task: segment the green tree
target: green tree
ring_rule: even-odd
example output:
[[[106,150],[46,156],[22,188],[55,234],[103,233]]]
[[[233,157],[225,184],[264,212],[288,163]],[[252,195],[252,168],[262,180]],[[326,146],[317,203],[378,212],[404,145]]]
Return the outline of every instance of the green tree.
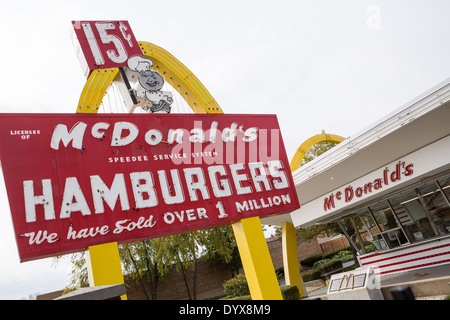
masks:
[[[237,248],[232,231],[231,226],[225,226],[195,231],[188,233],[175,235],[163,238],[166,243],[166,248],[170,258],[169,258],[175,266],[177,271],[182,274],[189,299],[197,300],[197,281],[198,265],[199,261],[203,260],[216,259],[229,265],[235,258],[235,253]],[[192,286],[189,285],[188,274],[189,270],[192,270]],[[167,263],[166,268],[171,267]]]
[[[89,286],[88,273],[86,265],[85,254],[84,250],[83,252],[78,252],[71,254],[53,257],[52,264],[56,265],[64,259],[70,259],[71,265],[72,266],[71,271],[71,275],[65,288],[65,292],[69,292],[79,288],[87,287]]]
[[[163,267],[167,270],[174,265],[176,268],[177,272],[182,274],[189,300],[196,299],[196,289],[197,279],[198,261],[201,255],[201,242],[203,236],[200,231],[195,231],[193,232],[169,236],[164,238],[165,245],[171,264],[167,264]],[[189,287],[188,274],[190,268],[193,268],[193,274],[192,293]]]
[[[203,260],[214,259],[225,263],[234,273],[242,266],[231,226],[224,226],[154,239],[120,245],[119,251],[124,272],[138,283],[147,299],[157,299],[157,288],[167,275],[173,266],[183,277],[189,299],[197,299],[197,281],[198,261]],[[88,286],[88,277],[84,252],[80,252],[72,254],[53,258],[56,265],[64,257],[69,257],[72,265],[72,275],[67,286],[68,291]],[[188,274],[192,272],[192,282],[190,287]]]
[[[124,272],[138,283],[147,299],[157,300],[157,289],[159,282],[167,276],[168,270],[165,266],[169,261],[170,257],[166,249],[164,238],[157,238],[133,243],[125,244],[119,246],[119,251]],[[151,292],[148,292],[144,282],[147,282]]]
[[[305,155],[302,161],[300,166],[302,166],[316,158],[332,148],[337,144],[333,142],[321,142],[312,146]]]
[[[297,231],[297,238],[306,241],[310,240],[319,236],[320,235],[339,234],[342,232],[340,228],[337,223],[330,223],[321,225],[316,225],[306,228],[297,228],[296,233]]]
[[[230,271],[232,277],[234,277],[242,266],[242,263],[234,235],[234,232],[231,225],[218,227],[204,230],[207,234],[208,241],[204,242],[205,248],[205,258],[218,261],[227,266]]]

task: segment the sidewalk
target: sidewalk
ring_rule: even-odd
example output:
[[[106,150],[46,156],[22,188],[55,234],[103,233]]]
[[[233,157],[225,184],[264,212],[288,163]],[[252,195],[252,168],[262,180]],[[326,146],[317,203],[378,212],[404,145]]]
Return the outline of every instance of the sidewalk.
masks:
[[[425,268],[419,270],[415,270],[397,274],[381,276],[381,289],[386,300],[391,300],[390,290],[397,286],[404,285],[410,286],[414,295],[417,300],[429,300],[442,299],[450,293],[450,264],[442,266]],[[308,286],[308,283],[305,283],[306,289],[308,293],[308,297],[302,299],[309,300],[319,298],[325,300],[327,299],[327,286],[318,289],[316,282],[313,286]]]

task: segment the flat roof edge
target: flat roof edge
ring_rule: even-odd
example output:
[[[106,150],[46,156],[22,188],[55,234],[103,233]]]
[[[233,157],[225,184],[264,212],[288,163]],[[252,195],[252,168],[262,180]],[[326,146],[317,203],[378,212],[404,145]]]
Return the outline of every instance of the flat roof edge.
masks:
[[[376,141],[397,130],[416,119],[450,101],[450,77],[401,106],[364,129],[349,137],[344,141],[302,167],[293,172],[294,182],[296,186],[308,180],[340,162],[350,157],[362,149],[376,142]]]

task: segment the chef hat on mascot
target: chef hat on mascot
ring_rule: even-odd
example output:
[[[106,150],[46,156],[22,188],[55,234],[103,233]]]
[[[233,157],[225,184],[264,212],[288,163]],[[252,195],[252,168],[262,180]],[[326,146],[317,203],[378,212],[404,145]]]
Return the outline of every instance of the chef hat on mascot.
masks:
[[[153,65],[153,61],[150,59],[148,59],[138,55],[133,55],[135,56],[130,57],[127,62],[127,65],[130,70],[135,71],[140,73],[145,71],[150,70]]]

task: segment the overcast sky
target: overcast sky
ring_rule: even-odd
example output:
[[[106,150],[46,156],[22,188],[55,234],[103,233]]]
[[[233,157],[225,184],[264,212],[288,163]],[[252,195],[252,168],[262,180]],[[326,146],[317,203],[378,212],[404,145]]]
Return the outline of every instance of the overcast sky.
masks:
[[[135,1],[36,1],[6,1],[0,4],[2,76],[0,80],[0,113],[74,113],[85,80],[71,42],[69,30],[71,20],[128,20],[138,41],[148,41],[166,49],[188,67],[201,81],[226,113],[277,113],[289,159],[303,141],[323,130],[346,137],[354,134],[450,76],[450,2],[446,0],[285,0],[269,1],[259,0],[197,1],[193,0]],[[43,293],[64,288],[68,277],[68,264],[52,268],[50,259],[19,264],[3,179],[0,174],[0,299],[19,299],[38,292]]]

